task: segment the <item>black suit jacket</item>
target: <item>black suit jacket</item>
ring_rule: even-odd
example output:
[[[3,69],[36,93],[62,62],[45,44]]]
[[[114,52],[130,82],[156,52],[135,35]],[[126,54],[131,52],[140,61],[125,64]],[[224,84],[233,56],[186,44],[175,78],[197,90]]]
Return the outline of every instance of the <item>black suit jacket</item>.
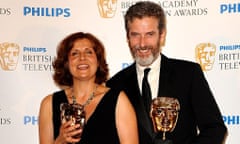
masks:
[[[186,61],[167,58],[166,56],[162,55],[161,60],[160,79],[159,84],[158,95],[161,96],[173,97],[178,99],[180,103],[180,109],[178,121],[176,126],[173,132],[167,133],[166,138],[173,140],[173,144],[221,144],[223,140],[226,133],[227,129],[223,121],[222,116],[211,91],[208,84],[200,67],[200,65],[195,63]],[[150,144],[154,143],[155,139],[158,139],[162,137],[161,134],[156,135],[153,130],[151,121],[149,117],[149,114],[145,112],[137,79],[136,66],[135,62],[133,64],[119,72],[114,76],[107,82],[107,86],[112,87],[118,88],[124,91],[128,96],[131,102],[135,109],[137,115],[138,123],[139,134],[140,144]]]

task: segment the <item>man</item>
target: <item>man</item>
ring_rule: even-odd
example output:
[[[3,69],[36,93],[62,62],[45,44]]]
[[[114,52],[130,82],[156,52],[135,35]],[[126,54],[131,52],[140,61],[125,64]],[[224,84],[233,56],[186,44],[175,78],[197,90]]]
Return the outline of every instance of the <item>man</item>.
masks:
[[[129,8],[125,16],[125,25],[127,38],[131,53],[136,62],[125,69],[119,72],[107,82],[107,86],[112,87],[117,87],[125,91],[133,105],[137,114],[140,144],[157,144],[157,141],[162,138],[162,132],[156,134],[153,129],[152,123],[150,119],[149,112],[145,110],[145,97],[142,93],[143,72],[145,68],[151,68],[148,78],[150,84],[152,99],[156,97],[170,97],[178,99],[180,106],[179,117],[175,129],[171,132],[166,133],[166,139],[172,140],[174,144],[221,144],[224,139],[227,130],[225,126],[219,109],[199,64],[194,63],[181,60],[171,59],[161,53],[161,47],[164,43],[166,34],[165,15],[163,10],[159,5],[152,2],[138,2]]]

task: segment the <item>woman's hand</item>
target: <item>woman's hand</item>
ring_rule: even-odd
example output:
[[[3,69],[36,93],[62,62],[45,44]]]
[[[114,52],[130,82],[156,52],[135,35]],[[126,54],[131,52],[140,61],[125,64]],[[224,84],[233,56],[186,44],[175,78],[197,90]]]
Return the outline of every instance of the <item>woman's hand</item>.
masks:
[[[79,142],[81,138],[80,137],[76,137],[76,135],[80,135],[81,137],[82,131],[81,127],[80,129],[80,124],[72,124],[74,123],[70,120],[71,121],[66,122],[61,125],[59,135],[56,140],[55,143],[55,144],[59,144],[74,143]]]

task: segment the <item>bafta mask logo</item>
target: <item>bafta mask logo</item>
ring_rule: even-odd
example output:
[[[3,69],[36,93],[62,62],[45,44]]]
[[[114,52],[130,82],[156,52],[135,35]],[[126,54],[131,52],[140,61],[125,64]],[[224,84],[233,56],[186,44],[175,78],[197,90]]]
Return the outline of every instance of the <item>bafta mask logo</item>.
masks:
[[[117,0],[98,0],[98,6],[99,12],[101,16],[101,17],[106,18],[112,18],[115,14],[117,7]]]
[[[167,97],[157,97],[152,100],[150,115],[150,116],[152,120],[155,132],[163,132],[163,140],[167,140],[165,134],[167,132],[172,132],[174,129],[176,125],[178,118],[178,114],[180,110],[180,105],[179,101],[175,98]]]
[[[3,70],[10,71],[12,71],[16,69],[18,62],[18,60],[20,49],[19,45],[15,43],[11,43],[5,42],[4,43],[0,43],[0,64]]]
[[[203,71],[208,71],[212,69],[215,59],[216,47],[214,44],[210,43],[201,43],[197,45],[195,51],[196,61],[200,64]]]

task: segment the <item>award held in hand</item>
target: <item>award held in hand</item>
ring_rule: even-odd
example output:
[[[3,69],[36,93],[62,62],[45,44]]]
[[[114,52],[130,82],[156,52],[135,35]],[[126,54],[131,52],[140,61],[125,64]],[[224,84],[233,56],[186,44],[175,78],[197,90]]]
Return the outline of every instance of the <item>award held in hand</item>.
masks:
[[[153,98],[151,105],[150,116],[152,120],[154,128],[154,129],[156,133],[161,132],[163,133],[162,139],[158,140],[157,144],[173,144],[172,140],[166,138],[166,133],[168,132],[172,132],[174,129],[176,125],[178,118],[178,113],[180,109],[180,105],[178,100],[176,98],[168,97],[158,97],[154,99]]]
[[[61,123],[64,123],[68,121],[72,121],[72,126],[76,124],[80,124],[80,129],[83,129],[85,125],[85,121],[86,117],[85,119],[86,112],[85,114],[84,107],[82,105],[75,103],[71,104],[67,103],[61,103],[60,108],[61,112],[60,117],[61,115]],[[79,138],[82,136],[80,135],[77,135],[73,136],[73,138]]]

